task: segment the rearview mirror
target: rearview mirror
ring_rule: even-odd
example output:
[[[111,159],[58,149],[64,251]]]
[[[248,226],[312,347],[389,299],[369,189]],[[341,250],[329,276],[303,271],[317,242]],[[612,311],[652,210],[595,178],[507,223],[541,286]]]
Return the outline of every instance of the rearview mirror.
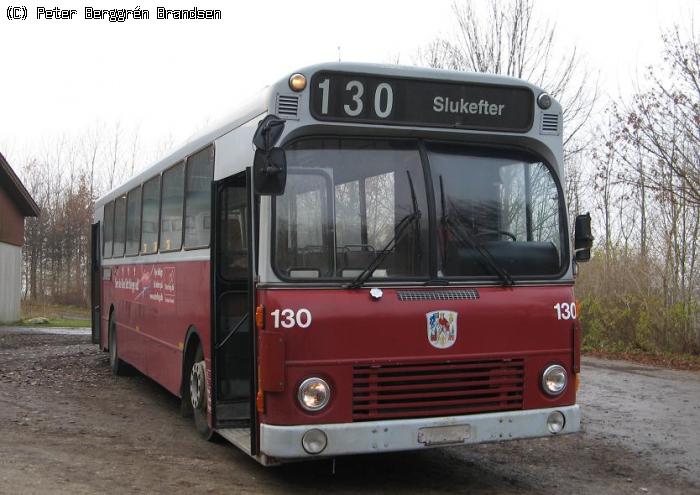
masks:
[[[282,195],[286,185],[286,156],[283,149],[275,146],[284,129],[285,121],[273,115],[269,115],[260,121],[252,141],[256,148],[253,167],[253,181],[256,193],[262,195]]]
[[[593,244],[594,238],[592,234],[590,213],[577,215],[575,222],[574,251],[576,261],[582,262],[589,261],[591,257],[591,251]]]
[[[283,195],[286,184],[287,173],[286,164],[286,156],[283,148],[272,148],[268,153],[258,148],[255,153],[253,171],[253,179],[256,193],[262,195]]]

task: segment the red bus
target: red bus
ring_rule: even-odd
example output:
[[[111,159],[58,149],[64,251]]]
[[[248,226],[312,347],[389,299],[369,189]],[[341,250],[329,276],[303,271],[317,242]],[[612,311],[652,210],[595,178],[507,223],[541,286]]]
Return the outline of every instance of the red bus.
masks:
[[[93,340],[108,353],[115,375],[132,366],[181,398],[182,410],[206,439],[218,434],[264,464],[340,455],[416,449],[573,433],[581,428],[577,396],[580,334],[573,291],[577,262],[589,259],[592,241],[589,216],[578,215],[573,243],[563,191],[562,108],[551,96],[525,81],[500,76],[379,65],[334,63],[307,67],[270,86],[226,122],[206,131],[97,201],[93,229]]]

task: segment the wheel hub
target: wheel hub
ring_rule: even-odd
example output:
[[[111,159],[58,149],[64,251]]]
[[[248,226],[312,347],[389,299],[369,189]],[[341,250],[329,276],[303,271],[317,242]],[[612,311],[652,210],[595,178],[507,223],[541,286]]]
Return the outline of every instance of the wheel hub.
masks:
[[[193,408],[198,409],[204,407],[205,399],[205,376],[206,368],[204,360],[199,362],[194,363],[191,370],[190,381],[190,397]]]

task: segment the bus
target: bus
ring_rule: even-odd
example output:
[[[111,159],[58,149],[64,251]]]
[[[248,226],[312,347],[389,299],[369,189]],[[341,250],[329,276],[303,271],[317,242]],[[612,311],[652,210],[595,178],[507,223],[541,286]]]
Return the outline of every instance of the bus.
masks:
[[[580,411],[575,399],[579,382],[581,333],[573,290],[578,263],[589,259],[592,241],[589,215],[577,215],[573,235],[565,202],[561,106],[552,96],[528,82],[504,76],[374,64],[328,63],[300,69],[267,88],[222,123],[207,130],[96,201],[92,231],[92,340],[108,353],[111,369],[118,376],[133,367],[181,399],[181,411],[205,439],[221,436],[266,466],[296,460],[418,449],[567,434],[580,430]]]

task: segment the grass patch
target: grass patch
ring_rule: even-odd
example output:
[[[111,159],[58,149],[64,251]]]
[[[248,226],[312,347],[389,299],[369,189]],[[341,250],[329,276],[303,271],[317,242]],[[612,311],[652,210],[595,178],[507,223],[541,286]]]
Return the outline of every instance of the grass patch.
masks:
[[[599,349],[586,346],[582,350],[584,355],[609,359],[623,360],[672,369],[683,370],[700,371],[700,355],[665,352],[647,352],[639,350],[621,350]]]
[[[86,328],[91,326],[90,313],[89,308],[27,301],[22,301],[22,320],[16,324],[23,327],[54,327],[77,328]],[[48,320],[42,323],[31,323],[27,321],[34,318],[42,318]]]
[[[56,319],[77,320],[90,319],[90,312],[89,308],[65,305],[52,304],[28,301],[22,301],[22,320],[35,317],[45,317],[51,320]]]
[[[51,318],[49,318],[47,323],[28,323],[26,319],[18,323],[18,326],[23,327],[54,327],[77,328],[87,328],[91,327],[91,321],[84,319]]]

